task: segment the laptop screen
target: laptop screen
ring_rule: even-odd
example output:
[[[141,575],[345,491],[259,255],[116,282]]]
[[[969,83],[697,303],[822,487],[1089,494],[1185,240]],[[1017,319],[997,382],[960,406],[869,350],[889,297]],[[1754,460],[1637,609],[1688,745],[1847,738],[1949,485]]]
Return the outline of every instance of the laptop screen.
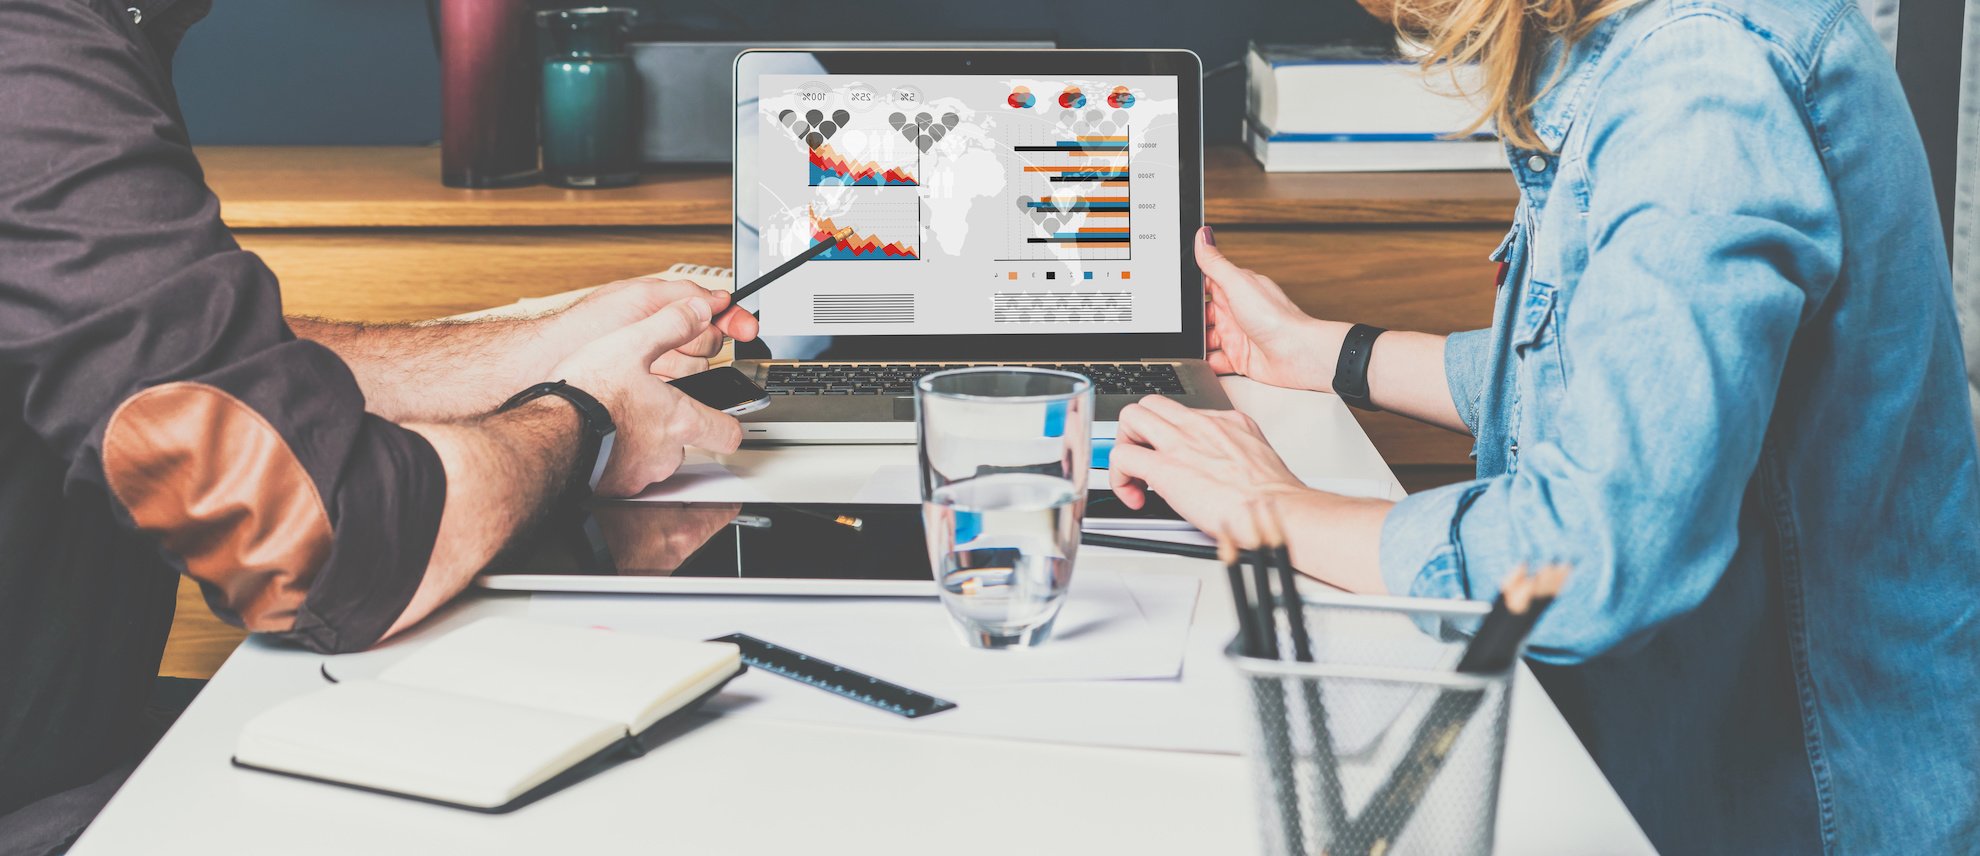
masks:
[[[1039,336],[1091,343],[1097,334],[1189,334],[1200,342],[1200,315],[1187,316],[1183,258],[1190,251],[1195,222],[1183,225],[1185,191],[1200,206],[1197,105],[1184,103],[1178,75],[1122,72],[1000,73],[847,72],[775,68],[738,78],[739,127],[755,138],[737,151],[738,275],[742,280],[783,263],[821,242],[832,246],[756,297],[764,337],[780,357],[829,357],[832,343],[907,337],[955,340],[976,336],[1024,337],[1032,352],[1002,358],[1072,354],[1090,348],[1039,346]],[[1200,281],[1186,284],[1200,307]]]

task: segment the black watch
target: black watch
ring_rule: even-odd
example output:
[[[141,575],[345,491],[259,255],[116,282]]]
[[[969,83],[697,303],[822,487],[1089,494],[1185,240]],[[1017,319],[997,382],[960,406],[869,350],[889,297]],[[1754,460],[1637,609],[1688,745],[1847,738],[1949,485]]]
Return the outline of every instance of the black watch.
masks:
[[[1374,342],[1386,329],[1358,323],[1345,335],[1332,385],[1334,391],[1345,403],[1357,408],[1370,411],[1381,411],[1370,399],[1367,375]]]
[[[581,443],[574,459],[573,482],[581,475],[586,491],[594,490],[611,455],[616,429],[608,409],[593,396],[559,379],[534,385],[516,394],[497,410],[506,411],[543,396],[552,395],[568,400],[577,410],[580,420]]]

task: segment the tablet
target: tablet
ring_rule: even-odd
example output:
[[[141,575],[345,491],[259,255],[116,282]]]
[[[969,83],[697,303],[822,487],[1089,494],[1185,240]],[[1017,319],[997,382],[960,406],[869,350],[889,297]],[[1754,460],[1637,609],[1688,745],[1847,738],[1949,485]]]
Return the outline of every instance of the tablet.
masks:
[[[680,503],[595,501],[578,513],[548,522],[481,573],[476,583],[490,589],[556,592],[872,596],[936,596],[919,504]],[[1089,491],[1085,527],[1112,530],[1186,527],[1165,503],[1151,503],[1139,512],[1124,508],[1108,491]]]
[[[476,582],[489,589],[559,592],[875,596],[935,596],[919,505],[728,503],[597,502],[578,513],[548,523],[485,570]]]

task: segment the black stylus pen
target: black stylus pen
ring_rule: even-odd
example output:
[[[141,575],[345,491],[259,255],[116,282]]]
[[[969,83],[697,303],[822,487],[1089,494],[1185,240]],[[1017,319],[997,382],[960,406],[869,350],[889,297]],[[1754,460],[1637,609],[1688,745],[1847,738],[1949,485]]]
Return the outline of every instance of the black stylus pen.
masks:
[[[833,236],[813,246],[745,285],[735,290],[732,295],[732,305],[736,305],[768,285],[792,271],[805,262],[811,260],[836,245],[837,237]]]

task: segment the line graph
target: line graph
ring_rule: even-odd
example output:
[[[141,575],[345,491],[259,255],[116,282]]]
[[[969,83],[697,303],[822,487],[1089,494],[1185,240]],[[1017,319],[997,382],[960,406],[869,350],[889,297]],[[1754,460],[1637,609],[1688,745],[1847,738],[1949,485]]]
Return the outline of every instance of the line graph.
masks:
[[[809,149],[808,177],[810,186],[918,186],[919,182],[910,164],[887,165],[875,160],[862,160],[841,155],[830,143]]]
[[[833,217],[820,215],[815,209],[806,209],[813,242],[832,242],[834,246],[817,257],[817,261],[869,261],[890,260],[919,261],[920,230],[919,202],[892,202],[862,201],[854,204],[836,219],[852,225],[840,225]]]

